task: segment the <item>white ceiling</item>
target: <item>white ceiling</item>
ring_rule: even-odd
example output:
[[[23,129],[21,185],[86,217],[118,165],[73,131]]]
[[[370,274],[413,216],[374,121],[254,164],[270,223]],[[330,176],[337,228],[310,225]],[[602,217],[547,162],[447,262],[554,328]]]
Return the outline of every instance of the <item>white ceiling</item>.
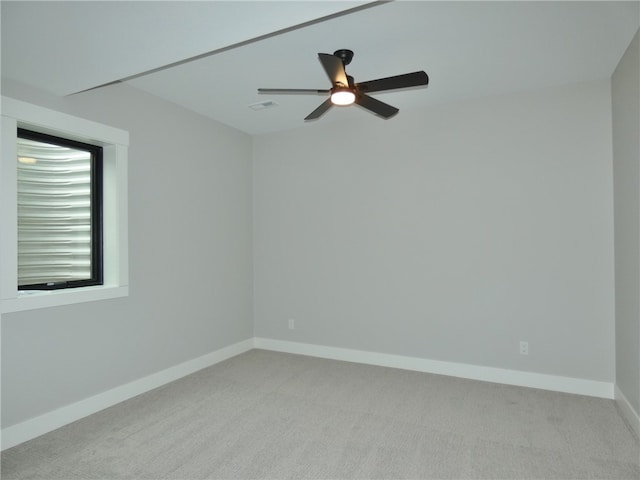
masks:
[[[352,120],[370,113],[358,107],[333,108],[318,120],[304,123],[303,118],[325,100],[321,95],[258,95],[258,87],[328,89],[330,83],[316,56],[346,47],[356,54],[347,71],[358,82],[424,69],[430,76],[429,86],[372,95],[403,110],[442,103],[610,77],[640,24],[640,1],[533,2],[435,1],[356,2],[348,1],[194,1],[125,1],[15,2],[2,0],[2,76],[59,95],[68,95],[119,80],[251,134],[302,127],[310,123]],[[269,100],[278,103],[275,108],[253,111],[248,105]]]

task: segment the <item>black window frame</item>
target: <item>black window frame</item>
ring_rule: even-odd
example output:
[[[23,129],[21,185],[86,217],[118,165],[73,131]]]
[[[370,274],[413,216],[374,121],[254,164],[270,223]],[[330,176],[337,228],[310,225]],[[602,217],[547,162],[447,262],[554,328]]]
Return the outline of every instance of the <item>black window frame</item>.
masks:
[[[103,146],[92,144],[23,128],[18,128],[16,137],[90,152],[91,172],[90,177],[91,193],[91,277],[87,279],[23,285],[18,285],[18,290],[57,290],[91,286],[97,286],[104,285],[103,223]]]

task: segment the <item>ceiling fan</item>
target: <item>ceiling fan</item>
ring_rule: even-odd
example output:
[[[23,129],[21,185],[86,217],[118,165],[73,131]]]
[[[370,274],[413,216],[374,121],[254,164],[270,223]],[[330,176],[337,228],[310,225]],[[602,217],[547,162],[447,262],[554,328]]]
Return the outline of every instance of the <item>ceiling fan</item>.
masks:
[[[259,88],[258,93],[285,94],[331,94],[328,98],[304,119],[311,120],[318,118],[334,105],[346,106],[355,103],[386,119],[398,113],[399,109],[376,99],[367,94],[371,93],[423,85],[427,85],[429,80],[428,76],[424,71],[420,71],[358,83],[355,83],[353,77],[346,74],[345,68],[351,61],[354,55],[353,51],[346,49],[340,49],[331,54],[319,53],[318,57],[332,84],[331,89],[293,89],[271,88]]]

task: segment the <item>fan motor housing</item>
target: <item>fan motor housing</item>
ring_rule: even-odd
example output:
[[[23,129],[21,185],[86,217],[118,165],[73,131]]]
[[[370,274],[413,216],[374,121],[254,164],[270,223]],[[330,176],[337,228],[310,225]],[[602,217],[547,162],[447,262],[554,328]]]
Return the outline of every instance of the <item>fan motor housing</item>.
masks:
[[[353,58],[354,54],[354,52],[348,49],[340,49],[335,51],[333,55],[341,59],[343,63],[344,66],[349,65]]]

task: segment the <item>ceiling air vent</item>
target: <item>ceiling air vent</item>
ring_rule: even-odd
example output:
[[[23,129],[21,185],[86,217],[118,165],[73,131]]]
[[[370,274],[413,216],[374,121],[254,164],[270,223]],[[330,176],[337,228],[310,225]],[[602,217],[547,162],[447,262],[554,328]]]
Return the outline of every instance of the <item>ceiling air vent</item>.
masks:
[[[260,102],[248,105],[250,109],[257,110],[262,110],[275,107],[279,104],[271,100],[267,100],[267,101]]]

